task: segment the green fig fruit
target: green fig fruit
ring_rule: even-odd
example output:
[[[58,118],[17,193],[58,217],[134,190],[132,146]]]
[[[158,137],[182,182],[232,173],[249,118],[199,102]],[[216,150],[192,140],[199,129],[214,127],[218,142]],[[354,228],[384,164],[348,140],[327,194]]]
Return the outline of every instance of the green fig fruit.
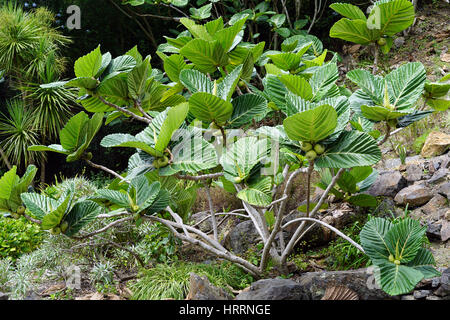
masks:
[[[306,156],[307,160],[309,161],[313,161],[315,158],[316,160],[317,154],[314,150],[310,150],[312,151],[308,151],[305,156]]]
[[[241,183],[243,179],[240,177],[235,177],[234,181],[236,182],[234,183]]]
[[[389,260],[390,262],[394,262],[394,260],[395,260],[393,255],[391,253],[389,256]]]
[[[67,221],[63,221],[60,226],[60,228],[63,233],[67,230],[69,225]]]
[[[303,142],[301,148],[303,151],[307,152],[313,149],[313,147],[311,143]]]
[[[51,232],[52,235],[59,235],[61,232],[61,228],[59,227],[55,227],[53,228],[52,228],[50,232]]]
[[[19,215],[23,215],[25,212],[25,207],[23,206],[19,206],[17,209],[16,213]]]
[[[318,154],[321,154],[325,152],[325,148],[321,145],[320,144],[316,144],[314,147],[314,151]]]
[[[394,264],[399,265],[400,265],[400,261],[398,260],[394,260]]]
[[[386,45],[387,42],[385,38],[381,38],[377,41],[378,45],[382,46]]]
[[[358,186],[357,185],[355,189],[357,193],[358,192],[360,191],[360,187]]]
[[[84,153],[84,159],[87,160],[91,160],[93,158],[93,154],[90,152],[86,152],[88,153]]]
[[[152,164],[154,168],[159,169],[160,167],[158,159],[155,159]]]
[[[162,157],[164,158],[158,158],[157,160],[159,168],[161,168],[167,166],[169,162],[169,160],[167,156]]]

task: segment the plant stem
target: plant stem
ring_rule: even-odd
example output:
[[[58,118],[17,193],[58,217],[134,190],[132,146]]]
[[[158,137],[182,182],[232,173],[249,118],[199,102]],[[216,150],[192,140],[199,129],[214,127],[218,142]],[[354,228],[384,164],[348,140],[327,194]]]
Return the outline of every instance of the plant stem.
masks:
[[[103,97],[99,96],[98,95],[98,99],[103,103],[123,113],[124,114],[128,115],[133,118],[139,121],[149,124],[151,123],[151,120],[148,119],[144,117],[139,116],[128,110],[124,108],[114,104],[104,99]]]
[[[85,160],[88,164],[94,168],[102,170],[120,179],[121,181],[126,182],[127,182],[127,180],[117,173],[110,169],[101,165],[96,164],[89,160]]]

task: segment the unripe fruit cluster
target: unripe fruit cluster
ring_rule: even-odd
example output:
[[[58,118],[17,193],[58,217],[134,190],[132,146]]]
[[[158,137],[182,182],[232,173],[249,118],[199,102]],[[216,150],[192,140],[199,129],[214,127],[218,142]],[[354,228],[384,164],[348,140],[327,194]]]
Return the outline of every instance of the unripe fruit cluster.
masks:
[[[167,166],[169,163],[169,158],[167,156],[163,156],[165,157],[155,159],[153,162],[153,166],[157,169]]]
[[[11,217],[15,219],[19,219],[20,217],[20,216],[24,215],[25,211],[25,207],[21,206],[19,206],[16,211],[11,214]]]
[[[324,153],[325,152],[325,148],[321,145],[319,144],[315,144],[314,147],[311,143],[305,142],[303,142],[301,148],[302,150],[306,152],[306,154],[305,155],[308,160],[309,161],[313,161],[319,155]]]

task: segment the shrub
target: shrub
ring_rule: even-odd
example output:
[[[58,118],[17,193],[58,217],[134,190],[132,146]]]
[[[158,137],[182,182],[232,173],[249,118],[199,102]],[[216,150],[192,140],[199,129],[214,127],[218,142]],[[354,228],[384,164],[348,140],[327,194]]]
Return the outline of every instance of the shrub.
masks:
[[[163,264],[159,264],[151,269],[142,271],[141,277],[130,285],[133,293],[132,300],[150,300],[173,299],[180,300],[185,299],[189,289],[190,273],[193,272],[201,276],[206,276],[213,285],[224,288],[231,293],[230,287],[237,289],[242,289],[251,284],[253,278],[235,265],[227,262],[222,263],[200,264],[188,263],[180,261],[171,265]]]
[[[9,218],[0,218],[0,258],[7,258],[16,259],[23,254],[31,252],[39,247],[43,239],[43,234],[38,225],[30,223],[24,217],[17,220]]]

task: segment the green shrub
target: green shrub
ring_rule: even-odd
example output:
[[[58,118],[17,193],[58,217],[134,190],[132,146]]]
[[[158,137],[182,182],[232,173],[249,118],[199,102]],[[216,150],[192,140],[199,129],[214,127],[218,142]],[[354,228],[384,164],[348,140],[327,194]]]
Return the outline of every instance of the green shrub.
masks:
[[[230,288],[237,289],[242,289],[248,286],[254,279],[237,266],[228,262],[205,264],[198,264],[183,262],[180,261],[171,265],[163,264],[157,264],[154,268],[142,271],[140,278],[131,284],[131,289],[133,293],[132,300],[150,300],[173,299],[180,300],[185,299],[189,289],[190,273],[193,272],[201,276],[206,276],[213,285],[224,288],[231,293]]]
[[[17,220],[9,218],[0,218],[0,258],[7,258],[16,259],[22,254],[31,252],[38,248],[43,239],[43,234],[38,225],[30,223],[24,217]]]

